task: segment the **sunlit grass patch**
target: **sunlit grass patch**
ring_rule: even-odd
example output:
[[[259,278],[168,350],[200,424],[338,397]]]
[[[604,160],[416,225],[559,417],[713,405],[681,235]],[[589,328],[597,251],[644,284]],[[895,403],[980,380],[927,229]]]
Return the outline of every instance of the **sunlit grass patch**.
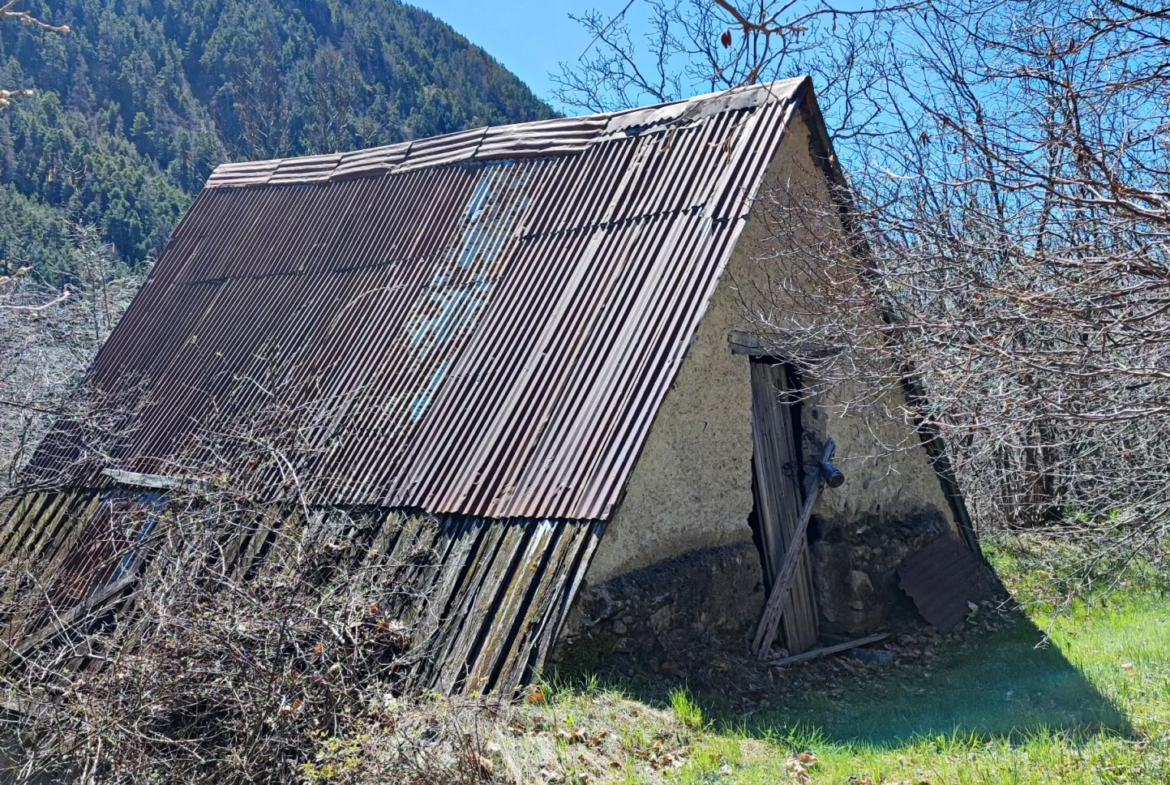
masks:
[[[548,711],[589,712],[620,728],[613,754],[621,759],[620,767],[592,769],[588,782],[711,784],[832,783],[836,785],[1116,785],[1170,782],[1170,608],[1161,579],[1137,568],[1124,582],[1055,611],[1038,600],[1027,605],[1030,615],[990,631],[939,642],[934,660],[902,668],[882,669],[846,679],[838,689],[819,690],[748,715],[720,715],[714,697],[682,686],[668,693],[657,708],[592,682],[587,689],[560,689]],[[673,765],[648,764],[665,750],[669,748]]]

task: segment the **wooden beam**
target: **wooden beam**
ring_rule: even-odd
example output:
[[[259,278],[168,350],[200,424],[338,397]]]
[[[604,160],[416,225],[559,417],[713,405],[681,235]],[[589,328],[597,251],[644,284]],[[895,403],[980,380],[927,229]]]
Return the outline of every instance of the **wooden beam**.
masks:
[[[134,487],[167,490],[179,487],[206,487],[206,483],[200,480],[186,479],[165,475],[139,473],[107,468],[100,472],[120,484]]]
[[[829,358],[839,353],[838,349],[813,345],[801,344],[798,351],[794,351],[795,347],[784,347],[787,351],[781,351],[782,340],[777,336],[765,336],[753,333],[734,331],[729,335],[729,347],[732,354],[755,357],[774,358],[790,358],[797,357],[811,359],[820,359]]]
[[[729,345],[732,353],[737,355],[754,356],[760,357],[771,356],[770,352],[766,350],[766,341],[762,336],[737,331],[730,334]]]
[[[889,633],[882,633],[832,646],[816,649],[800,654],[772,661],[768,664],[777,667],[781,667],[841,652],[846,650],[868,645],[878,642],[887,638]]]

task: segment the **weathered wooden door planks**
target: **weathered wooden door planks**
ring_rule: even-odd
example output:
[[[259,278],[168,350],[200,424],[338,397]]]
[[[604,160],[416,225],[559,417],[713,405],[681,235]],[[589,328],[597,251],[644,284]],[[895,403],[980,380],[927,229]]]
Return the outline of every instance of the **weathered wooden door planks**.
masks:
[[[768,591],[782,563],[798,521],[802,501],[799,484],[801,464],[793,424],[792,390],[784,364],[766,360],[754,360],[751,364],[753,398],[754,486]],[[803,554],[782,620],[785,645],[791,654],[803,653],[815,645],[818,633],[810,560],[807,551]]]

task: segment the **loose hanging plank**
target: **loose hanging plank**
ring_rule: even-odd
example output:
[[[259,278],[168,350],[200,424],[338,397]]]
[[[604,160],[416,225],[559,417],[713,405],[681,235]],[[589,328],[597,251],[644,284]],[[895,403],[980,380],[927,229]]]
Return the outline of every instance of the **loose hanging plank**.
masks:
[[[797,574],[797,569],[807,548],[807,531],[811,516],[823,482],[818,465],[816,481],[812,483],[787,553],[768,600],[753,642],[753,648],[761,660],[767,659],[776,635],[783,613],[789,590]],[[835,450],[835,442],[830,438],[825,446],[821,461],[822,466],[830,462]]]
[[[768,361],[752,361],[751,368],[753,403],[753,430],[756,509],[762,543],[765,574],[769,577],[768,587],[770,591],[792,544],[799,518],[801,506],[793,469],[799,462],[791,420],[792,408],[787,399],[791,389],[784,364]],[[814,646],[818,635],[810,562],[806,552],[799,560],[796,577],[781,615],[784,641],[790,652],[802,652]]]

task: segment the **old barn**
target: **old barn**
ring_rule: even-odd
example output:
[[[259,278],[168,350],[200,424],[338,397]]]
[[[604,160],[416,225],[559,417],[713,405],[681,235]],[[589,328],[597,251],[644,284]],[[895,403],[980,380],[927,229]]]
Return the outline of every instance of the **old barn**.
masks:
[[[905,420],[847,416],[791,392],[801,385],[783,352],[759,339],[753,303],[783,271],[758,252],[770,230],[752,211],[762,191],[821,202],[827,219],[809,231],[838,232],[830,185],[839,179],[809,79],[794,79],[625,112],[479,129],[354,153],[224,165],[209,180],[91,369],[87,390],[126,411],[114,437],[97,446],[82,423],[63,421],[42,445],[29,472],[39,487],[7,502],[0,557],[27,554],[60,573],[58,597],[89,606],[133,597],[138,533],[108,531],[108,507],[128,498],[162,511],[178,484],[218,481],[190,473],[215,451],[228,479],[260,497],[289,503],[289,518],[346,511],[373,524],[361,558],[394,564],[423,545],[434,558],[399,575],[417,588],[418,606],[402,608],[422,652],[415,682],[449,692],[513,688],[540,669],[558,640],[607,633],[638,647],[698,636],[746,650],[786,553],[799,555],[777,642],[791,652],[885,628],[902,602],[896,568],[906,555],[941,538],[961,543],[966,520],[957,488],[926,446],[884,452],[875,445],[919,439]],[[806,529],[798,526],[817,460],[831,438],[845,482],[818,497]],[[261,557],[270,531],[288,521],[266,518],[229,546],[239,560]],[[222,453],[245,436],[264,444],[269,458]]]

